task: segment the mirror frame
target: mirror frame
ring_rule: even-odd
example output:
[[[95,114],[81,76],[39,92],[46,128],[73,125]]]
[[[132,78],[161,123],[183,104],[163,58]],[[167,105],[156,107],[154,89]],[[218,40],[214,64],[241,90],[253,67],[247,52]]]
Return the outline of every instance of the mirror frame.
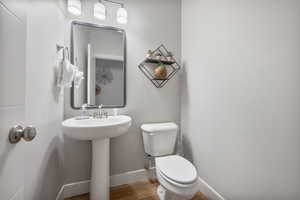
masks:
[[[123,51],[124,59],[123,66],[124,76],[123,85],[124,85],[123,92],[124,92],[123,99],[124,97],[123,105],[103,105],[102,109],[103,108],[122,108],[126,107],[127,103],[127,97],[126,93],[127,91],[126,87],[127,77],[126,69],[127,65],[127,61],[126,56],[127,58],[126,45],[126,33],[124,29],[116,28],[117,27],[105,26],[99,25],[85,22],[73,21],[71,24],[71,28],[70,55],[70,61],[73,65],[74,63],[74,53],[73,49],[74,45],[73,37],[74,39],[73,31],[74,25],[82,25],[91,27],[95,28],[99,28],[107,30],[117,31],[122,33],[124,38],[123,41],[124,45]],[[74,82],[72,83],[71,92],[71,105],[72,109],[77,110],[78,110],[82,107],[76,107],[74,104],[74,91],[75,87],[74,86]],[[88,104],[87,109],[96,109],[99,107],[96,105],[89,105]]]

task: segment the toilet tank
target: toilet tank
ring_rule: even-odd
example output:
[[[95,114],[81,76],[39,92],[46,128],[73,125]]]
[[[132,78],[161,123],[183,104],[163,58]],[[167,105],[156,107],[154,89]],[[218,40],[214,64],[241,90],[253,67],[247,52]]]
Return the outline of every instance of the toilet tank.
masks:
[[[152,156],[161,156],[173,154],[174,152],[176,141],[178,129],[178,127],[175,123],[171,122],[167,122],[169,123],[160,123],[144,124],[141,126],[142,132],[143,137],[144,149],[146,153]]]

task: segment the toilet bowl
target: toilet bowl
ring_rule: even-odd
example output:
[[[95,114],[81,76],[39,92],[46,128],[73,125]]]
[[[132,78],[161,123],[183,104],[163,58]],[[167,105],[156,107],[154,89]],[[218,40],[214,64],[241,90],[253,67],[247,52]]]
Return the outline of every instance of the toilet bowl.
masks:
[[[199,190],[199,182],[197,173],[196,169],[191,162],[182,157],[178,155],[173,155],[175,147],[178,129],[178,126],[172,122],[162,123],[144,124],[141,126],[143,138],[145,153],[150,156],[155,158],[156,172],[157,178],[160,184],[157,190],[157,193],[160,199],[161,200],[187,200],[192,198]]]
[[[157,190],[157,194],[161,200],[187,200],[192,198],[199,190],[199,182],[196,170],[192,163],[180,156],[176,155],[169,156],[159,157],[155,159],[156,163],[156,174],[160,185]]]

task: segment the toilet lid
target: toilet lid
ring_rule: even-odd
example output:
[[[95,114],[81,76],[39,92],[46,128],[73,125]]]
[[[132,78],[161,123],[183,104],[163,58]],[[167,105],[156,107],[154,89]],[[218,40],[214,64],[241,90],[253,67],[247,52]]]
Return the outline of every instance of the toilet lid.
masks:
[[[171,155],[173,156],[168,156],[157,158],[156,159],[156,167],[168,178],[178,183],[186,184],[194,182],[197,178],[197,173],[196,169],[193,165],[192,163],[180,156],[176,155]]]
[[[156,132],[173,131],[177,131],[178,127],[177,124],[176,124],[172,122],[169,122],[165,123],[155,123],[147,124],[143,124],[141,127],[142,130],[148,132]]]

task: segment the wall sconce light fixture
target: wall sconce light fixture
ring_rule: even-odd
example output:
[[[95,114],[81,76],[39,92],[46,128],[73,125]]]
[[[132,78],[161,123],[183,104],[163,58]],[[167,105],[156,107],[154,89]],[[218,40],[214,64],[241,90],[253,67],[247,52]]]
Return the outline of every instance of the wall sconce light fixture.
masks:
[[[81,15],[81,1],[79,0],[68,0],[67,7],[68,11],[72,14],[77,16]]]
[[[123,6],[117,10],[117,22],[121,24],[127,24],[127,12],[126,10]]]
[[[106,8],[103,2],[107,2],[112,4],[116,4],[120,6],[121,6],[117,11],[117,16],[116,14],[117,20],[117,22],[120,24],[127,24],[128,19],[128,15],[123,3],[121,3],[109,0],[99,0],[99,2],[95,3],[94,6],[94,17],[101,20],[105,20],[106,16]]]
[[[128,15],[127,11],[124,7],[124,4],[122,3],[117,2],[109,0],[100,0],[94,4],[94,13],[93,13],[95,18],[101,20],[105,20],[106,18],[106,6],[102,3],[105,2],[113,4],[116,4],[120,6],[120,8],[118,8],[116,16],[116,19],[119,24],[127,24],[128,20]],[[77,16],[80,16],[82,12],[81,0],[67,0],[67,8],[70,13]]]
[[[106,8],[104,4],[103,4],[101,0],[100,1],[95,3],[94,6],[94,17],[97,19],[101,20],[105,20],[106,18]]]

